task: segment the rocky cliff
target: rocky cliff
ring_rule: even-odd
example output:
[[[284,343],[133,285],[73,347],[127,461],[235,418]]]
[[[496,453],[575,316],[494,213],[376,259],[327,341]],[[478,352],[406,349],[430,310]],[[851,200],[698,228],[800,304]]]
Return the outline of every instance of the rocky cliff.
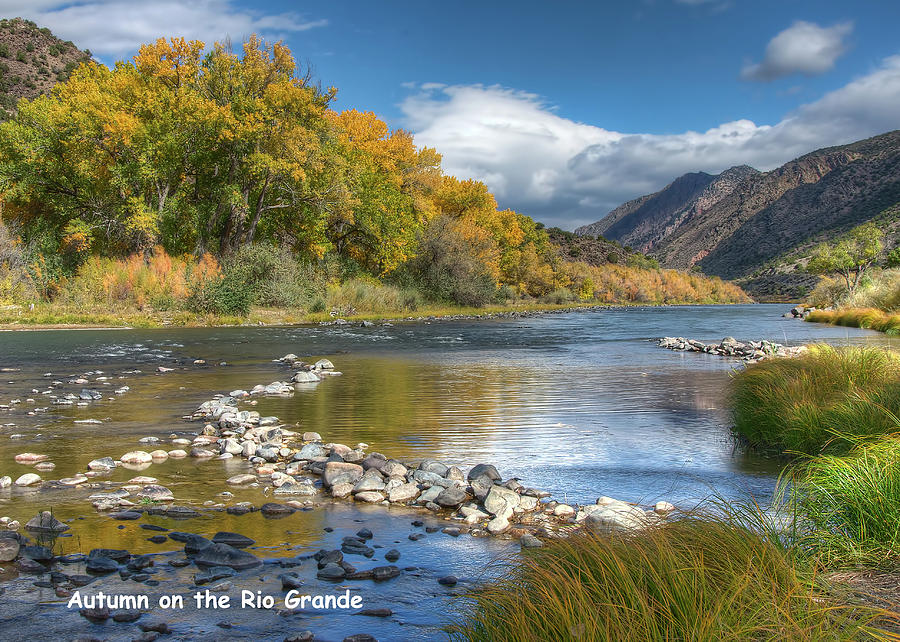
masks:
[[[847,145],[817,150],[766,173],[746,166],[734,167],[716,176],[700,173],[685,174],[657,193],[627,202],[596,223],[575,230],[578,235],[594,235],[598,233],[656,256],[664,266],[685,269],[698,265],[705,272],[734,280],[787,271],[784,264],[795,251],[872,219],[900,202],[900,130]]]

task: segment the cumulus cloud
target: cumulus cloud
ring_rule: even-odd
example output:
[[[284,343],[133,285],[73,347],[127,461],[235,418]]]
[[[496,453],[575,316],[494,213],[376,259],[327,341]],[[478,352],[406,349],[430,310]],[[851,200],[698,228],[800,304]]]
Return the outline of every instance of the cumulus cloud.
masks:
[[[400,104],[409,130],[415,132],[417,144],[436,147],[443,155],[446,172],[459,176],[481,179],[495,192],[501,205],[522,211],[550,224],[569,228],[597,220],[625,200],[658,190],[679,175],[693,171],[716,173],[735,165],[748,164],[765,171],[820,147],[842,144],[900,127],[900,55],[885,60],[878,69],[790,113],[775,125],[759,125],[747,119],[727,122],[702,132],[689,131],[671,135],[623,133],[565,119],[537,95],[498,86],[422,86]]]
[[[742,68],[741,77],[746,80],[768,82],[778,78],[795,74],[801,74],[809,76],[822,74],[832,69],[836,61],[846,50],[845,38],[852,32],[853,27],[852,23],[846,22],[827,27],[804,21],[796,21],[792,26],[780,32],[768,43],[762,61],[758,63],[749,63]]]
[[[126,0],[0,0],[0,15],[25,17],[49,28],[59,37],[70,40],[100,56],[123,57],[135,51],[139,45],[162,37],[179,36],[211,43],[229,36],[237,41],[255,32],[273,40],[325,25],[326,20],[309,20],[294,12],[274,14],[240,8],[231,0],[195,0],[189,3],[178,0],[147,0],[143,2]]]

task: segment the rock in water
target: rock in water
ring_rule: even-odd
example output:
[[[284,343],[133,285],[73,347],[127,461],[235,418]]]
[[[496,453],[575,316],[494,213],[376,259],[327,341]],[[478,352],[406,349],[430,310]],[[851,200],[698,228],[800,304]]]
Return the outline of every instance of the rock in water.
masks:
[[[63,532],[69,529],[68,525],[55,518],[50,511],[43,511],[26,523],[25,529],[35,532],[56,533]]]
[[[262,564],[261,560],[249,552],[240,550],[226,544],[215,543],[203,549],[193,560],[199,566],[215,567],[216,566],[223,566],[232,568],[236,570],[242,570],[256,567]]]

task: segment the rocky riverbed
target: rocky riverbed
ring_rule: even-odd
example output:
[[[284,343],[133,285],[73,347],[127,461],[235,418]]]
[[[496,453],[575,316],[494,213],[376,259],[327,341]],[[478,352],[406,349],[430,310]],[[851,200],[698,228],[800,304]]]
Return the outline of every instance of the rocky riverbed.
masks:
[[[0,563],[15,567],[21,578],[11,591],[26,597],[22,582],[51,592],[57,599],[68,600],[79,591],[92,595],[112,577],[156,590],[164,580],[183,590],[238,591],[256,581],[271,583],[272,569],[285,570],[275,576],[281,587],[273,592],[281,601],[288,590],[308,591],[310,582],[341,585],[370,582],[379,586],[421,573],[419,567],[400,565],[401,547],[389,547],[366,528],[345,534],[329,548],[276,558],[251,552],[254,541],[238,532],[205,533],[208,519],[222,513],[238,519],[283,519],[312,511],[344,510],[403,514],[412,528],[405,540],[413,544],[432,535],[462,542],[468,537],[516,538],[521,547],[541,546],[544,538],[564,537],[575,528],[586,527],[601,531],[642,528],[666,518],[675,508],[666,502],[645,508],[602,496],[596,503],[578,506],[552,499],[549,493],[501,475],[491,462],[467,468],[435,460],[401,461],[370,450],[367,444],[345,445],[324,440],[320,434],[281,423],[276,416],[262,416],[252,408],[262,396],[289,396],[341,375],[327,358],[308,364],[291,353],[275,361],[290,371],[289,379],[215,395],[184,419],[203,427],[172,433],[169,438],[143,437],[140,449],[90,460],[81,472],[60,479],[44,480],[38,473],[52,472],[52,456],[38,452],[19,452],[16,463],[33,466],[37,472],[0,479],[13,492],[47,492],[49,504],[54,493],[80,493],[96,510],[108,516],[110,528],[147,530],[150,542],[182,548],[164,555],[134,554],[124,549],[97,549],[61,555],[54,551],[54,541],[78,534],[78,522],[62,522],[50,513],[40,513],[23,525],[4,516],[0,522]],[[155,463],[188,458],[199,460],[244,461],[245,470],[223,477],[217,501],[193,502],[150,474]],[[88,623],[131,623],[159,610],[116,607],[80,607],[75,610]],[[154,639],[172,629],[163,617],[162,624],[141,621],[145,630],[128,629],[139,639]],[[121,467],[139,473],[123,484],[104,479]],[[432,576],[441,588],[458,583],[454,575]],[[237,491],[257,493],[258,501],[233,501]],[[170,526],[175,519],[189,527],[178,531]],[[28,610],[28,598],[23,597],[16,608]],[[388,617],[390,609],[380,608],[381,617]],[[297,614],[285,606],[285,618]],[[160,367],[161,376],[172,370]]]
[[[664,337],[657,340],[658,346],[674,351],[703,353],[740,359],[745,362],[756,362],[776,357],[789,357],[801,354],[806,350],[806,346],[799,346],[791,347],[765,340],[740,342],[732,337],[727,337],[718,343],[706,343],[693,339],[689,339],[682,337]]]

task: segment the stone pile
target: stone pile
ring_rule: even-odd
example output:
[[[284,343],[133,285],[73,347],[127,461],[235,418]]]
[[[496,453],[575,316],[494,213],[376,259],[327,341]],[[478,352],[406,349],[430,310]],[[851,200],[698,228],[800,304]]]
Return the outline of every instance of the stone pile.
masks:
[[[712,343],[708,344],[692,339],[687,339],[683,337],[663,337],[658,340],[658,345],[669,350],[704,353],[727,357],[739,358],[746,362],[756,362],[775,357],[790,357],[798,355],[807,350],[805,346],[790,347],[775,343],[766,340],[742,342],[736,340],[732,337],[726,337],[719,344]]]

